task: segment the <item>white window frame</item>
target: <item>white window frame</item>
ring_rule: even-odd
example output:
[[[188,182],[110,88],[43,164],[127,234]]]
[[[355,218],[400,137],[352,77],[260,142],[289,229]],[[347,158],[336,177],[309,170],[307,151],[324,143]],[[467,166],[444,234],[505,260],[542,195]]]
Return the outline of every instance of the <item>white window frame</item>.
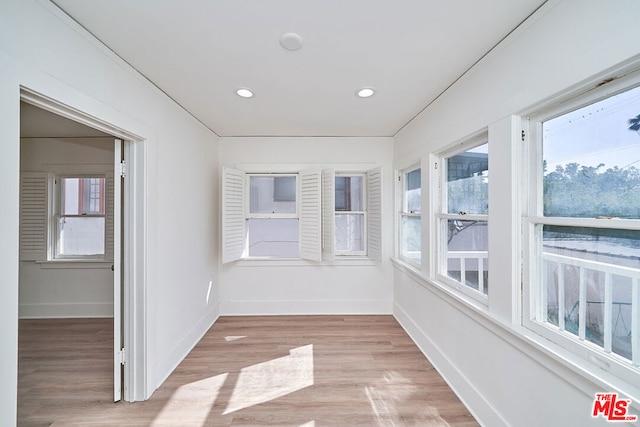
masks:
[[[113,172],[106,167],[90,170],[72,165],[56,165],[56,169],[49,172],[27,171],[21,172],[20,209],[20,252],[19,256],[21,261],[33,261],[39,263],[106,262],[112,261],[114,253],[114,217],[113,213],[114,201],[114,183]],[[97,256],[71,256],[55,257],[56,245],[56,228],[59,199],[59,189],[55,183],[62,177],[105,177],[105,245],[104,254]]]
[[[302,170],[296,173],[291,171],[290,166],[274,164],[267,168],[250,165],[251,172],[229,167],[222,167],[221,192],[222,219],[221,224],[221,251],[223,264],[242,260],[278,263],[275,261],[298,262],[302,265],[307,261],[322,262],[336,262],[335,244],[335,172],[332,168],[314,169],[306,169],[301,165]],[[300,248],[299,257],[292,259],[278,258],[248,257],[246,237],[249,203],[247,174],[253,176],[296,175],[298,182],[297,207],[300,230]],[[361,174],[366,177],[364,200],[366,204],[366,254],[350,256],[354,260],[380,262],[383,256],[382,207],[383,174],[381,166],[364,171],[355,171],[350,175]],[[272,214],[255,214],[256,217],[273,217]],[[349,257],[344,255],[339,258],[350,262]],[[271,168],[274,172],[263,172]]]
[[[49,241],[49,260],[106,260],[107,256],[108,236],[107,230],[109,225],[107,223],[109,203],[107,193],[109,184],[108,178],[105,174],[95,173],[85,173],[83,174],[58,174],[54,176],[53,188],[54,188],[53,212],[50,216],[49,229],[50,236]],[[64,255],[59,252],[60,248],[59,242],[61,230],[59,225],[60,221],[63,217],[67,218],[104,218],[104,231],[102,254],[84,255]],[[104,212],[101,214],[82,214],[72,215],[63,213],[63,201],[66,197],[62,183],[64,179],[87,179],[92,178],[104,179],[104,192],[103,196]]]
[[[246,195],[246,210],[245,215],[246,219],[275,219],[279,218],[284,219],[299,219],[299,181],[297,173],[246,173],[245,177],[247,190]],[[250,198],[251,196],[250,181],[252,177],[293,177],[296,181],[295,187],[296,189],[295,212],[287,213],[254,213],[250,212]]]
[[[488,295],[476,289],[470,287],[452,278],[447,275],[448,249],[448,231],[446,225],[448,220],[473,221],[479,221],[486,222],[489,227],[489,215],[482,215],[462,213],[448,213],[447,176],[447,159],[477,147],[488,144],[488,134],[485,130],[475,135],[458,143],[434,156],[433,169],[438,183],[437,198],[434,208],[435,246],[435,276],[437,281],[483,304],[488,307]],[[472,254],[466,254],[471,258],[479,260],[482,255],[482,263],[489,265],[489,255],[487,250],[485,262],[484,253]]]
[[[422,213],[424,210],[426,192],[423,191],[424,171],[419,161],[408,167],[404,168],[398,172],[398,204],[397,237],[396,250],[397,258],[421,271],[422,267],[422,261],[425,250],[421,242],[420,258],[416,260],[405,255],[402,250],[403,246],[403,218],[418,218],[421,223],[421,234],[420,239],[422,239],[424,225],[422,219]],[[420,212],[416,212],[408,210],[407,189],[407,178],[408,174],[417,170],[421,170],[421,207]]]
[[[300,222],[299,214],[300,194],[300,181],[297,173],[245,173],[246,182],[245,221],[245,225],[247,232],[249,227],[248,222],[252,219],[296,219]],[[295,180],[295,212],[283,213],[252,213],[250,208],[251,204],[251,187],[250,182],[253,177],[293,177]],[[275,260],[298,259],[300,256],[294,258],[270,256],[250,256],[248,246],[246,246],[243,258],[250,260],[258,260],[271,259]],[[298,252],[300,255],[300,235],[298,235]],[[275,180],[274,182],[274,198],[275,196]]]
[[[362,180],[362,204],[363,210],[357,211],[352,210],[346,211],[334,211],[334,218],[338,215],[361,215],[363,218],[363,250],[359,251],[352,251],[335,249],[335,256],[367,256],[367,248],[368,222],[366,206],[368,205],[368,186],[367,177],[365,173],[336,172],[334,179],[338,177],[360,177]],[[337,236],[337,229],[333,234]],[[334,228],[336,223],[334,219]],[[334,195],[335,193],[335,187],[334,189]],[[335,199],[334,201],[334,207],[335,205]]]
[[[640,220],[580,218],[570,217],[547,217],[543,215],[542,124],[543,122],[633,88],[640,85],[640,75],[638,71],[610,81],[604,77],[593,83],[590,90],[567,94],[564,100],[542,108],[528,116],[526,125],[528,140],[523,158],[523,164],[528,174],[522,188],[524,194],[528,194],[528,204],[523,207],[523,293],[522,322],[524,327],[556,344],[575,355],[588,365],[601,369],[635,387],[640,389],[640,355],[634,352],[632,361],[620,356],[586,340],[562,329],[562,327],[538,320],[543,314],[543,302],[546,298],[542,284],[542,260],[537,248],[541,245],[539,229],[545,225],[552,225],[606,229],[640,230]],[[636,284],[633,299],[634,319],[640,319],[640,284]],[[640,325],[636,325],[631,331],[637,341],[640,337]],[[600,84],[603,80],[608,83]]]

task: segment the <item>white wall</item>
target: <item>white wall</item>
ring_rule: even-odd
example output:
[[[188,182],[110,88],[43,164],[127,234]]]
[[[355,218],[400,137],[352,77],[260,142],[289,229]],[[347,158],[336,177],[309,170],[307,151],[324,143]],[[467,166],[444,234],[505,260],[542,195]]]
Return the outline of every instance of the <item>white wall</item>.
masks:
[[[595,375],[579,374],[580,366],[566,357],[554,357],[534,336],[528,337],[519,325],[519,255],[518,180],[519,120],[508,116],[533,110],[534,106],[611,68],[640,56],[640,3],[634,0],[611,2],[596,0],[566,0],[549,2],[399,133],[394,139],[394,167],[404,167],[437,152],[463,138],[483,129],[489,128],[490,158],[490,255],[492,259],[488,309],[479,308],[441,291],[435,284],[399,266],[394,273],[394,313],[421,348],[481,422],[486,425],[590,425],[605,421],[591,418],[594,393],[612,387],[606,374],[594,368]]]
[[[392,269],[389,258],[393,250],[392,232],[393,218],[390,210],[384,212],[383,222],[384,250],[382,263],[338,261],[334,263],[316,263],[304,261],[241,261],[222,265],[220,280],[222,285],[220,295],[221,313],[230,315],[251,314],[329,314],[392,313]],[[392,138],[292,138],[263,137],[259,138],[220,138],[220,164],[252,172],[294,172],[298,170],[332,167],[339,171],[349,172],[362,171],[379,166],[383,168],[383,205],[392,207]]]
[[[21,260],[19,274],[19,318],[79,317],[113,317],[113,274],[111,270],[111,262],[95,263],[64,263],[52,264]],[[22,172],[45,172],[58,173],[64,171],[71,173],[105,172],[113,171],[114,155],[114,138],[67,139],[57,138],[21,138],[20,147],[20,166]]]
[[[141,374],[143,390],[136,397],[147,397],[168,375],[217,317],[218,273],[217,269],[218,207],[218,179],[217,136],[207,129],[49,3],[32,0],[4,0],[0,4],[0,144],[2,151],[0,158],[0,236],[0,270],[3,276],[0,291],[0,327],[3,343],[0,353],[0,380],[4,384],[0,393],[0,425],[15,425],[17,370],[19,141],[20,88],[24,87],[142,138],[137,146],[144,147],[142,163],[146,168],[144,180],[146,220],[137,225],[146,229],[143,272],[139,272],[145,283],[138,296],[145,301],[143,314],[148,338],[139,346],[147,348],[147,371]]]

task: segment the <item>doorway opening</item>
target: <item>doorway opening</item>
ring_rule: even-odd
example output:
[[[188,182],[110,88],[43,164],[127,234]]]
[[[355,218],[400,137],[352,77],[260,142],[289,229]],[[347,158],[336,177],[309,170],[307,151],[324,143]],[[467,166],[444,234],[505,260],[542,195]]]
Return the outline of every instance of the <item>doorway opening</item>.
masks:
[[[107,347],[107,362],[112,361],[113,400],[144,400],[147,396],[145,385],[145,341],[144,314],[144,299],[135,296],[144,294],[144,227],[134,225],[144,223],[144,162],[145,147],[143,139],[36,93],[23,89],[21,95],[21,196],[19,310],[20,326],[29,325],[27,319],[65,318],[71,320],[59,321],[67,335],[71,331],[91,330],[96,340],[101,336],[113,341]],[[31,172],[45,185],[30,198],[37,206],[33,209],[23,195],[39,185],[24,180]],[[44,208],[45,218],[32,214]],[[105,328],[105,320],[112,319],[111,328]],[[104,348],[104,343],[97,342],[97,348]],[[129,163],[125,169],[122,159]]]

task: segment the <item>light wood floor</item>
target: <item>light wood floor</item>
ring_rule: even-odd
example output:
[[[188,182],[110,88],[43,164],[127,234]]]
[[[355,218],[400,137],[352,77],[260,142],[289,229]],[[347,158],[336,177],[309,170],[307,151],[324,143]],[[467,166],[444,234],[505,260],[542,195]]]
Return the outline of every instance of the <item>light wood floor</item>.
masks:
[[[112,321],[103,319],[53,320],[21,320],[19,334],[18,426],[25,426],[303,426],[403,426],[470,426],[478,424],[395,320],[392,316],[279,316],[275,317],[221,317],[196,347],[148,401],[133,403],[112,403],[111,355],[112,339]]]

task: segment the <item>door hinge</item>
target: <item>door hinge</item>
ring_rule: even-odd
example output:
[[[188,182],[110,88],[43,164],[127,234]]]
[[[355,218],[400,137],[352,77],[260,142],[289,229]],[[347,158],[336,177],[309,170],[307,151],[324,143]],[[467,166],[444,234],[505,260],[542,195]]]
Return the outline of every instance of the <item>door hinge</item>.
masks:
[[[123,178],[127,177],[126,176],[127,169],[126,168],[126,161],[124,160],[123,159],[119,165],[119,175]]]
[[[521,133],[521,139],[523,143],[525,140],[525,130],[522,130]]]
[[[119,362],[121,365],[125,365],[126,363],[126,357],[125,348],[121,348],[121,349],[118,354],[119,354]]]

